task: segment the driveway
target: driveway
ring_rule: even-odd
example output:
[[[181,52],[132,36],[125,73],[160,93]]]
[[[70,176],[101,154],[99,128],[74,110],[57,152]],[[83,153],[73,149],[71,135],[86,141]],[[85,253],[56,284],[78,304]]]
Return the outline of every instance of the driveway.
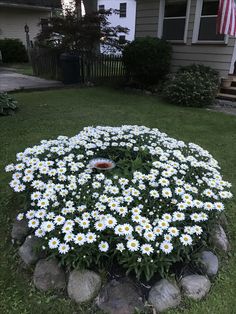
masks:
[[[10,69],[6,68],[0,67],[0,92],[7,92],[20,90],[41,89],[60,87],[64,85],[62,83],[58,81],[48,80],[32,76],[25,75],[17,73]]]

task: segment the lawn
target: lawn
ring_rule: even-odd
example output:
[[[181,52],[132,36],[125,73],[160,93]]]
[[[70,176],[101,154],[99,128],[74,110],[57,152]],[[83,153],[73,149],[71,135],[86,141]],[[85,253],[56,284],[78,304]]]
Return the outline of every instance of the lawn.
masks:
[[[21,74],[28,75],[33,75],[33,70],[31,64],[27,63],[11,63],[9,64],[3,64],[4,67],[10,68],[14,71]]]
[[[88,88],[86,89],[73,89],[26,93],[19,93],[15,95],[20,104],[20,110],[14,117],[0,117],[0,220],[1,224],[0,233],[0,313],[8,314],[43,313],[65,314],[78,313],[99,313],[91,304],[79,306],[65,299],[58,298],[51,294],[45,294],[36,291],[31,283],[29,274],[18,265],[16,252],[11,243],[10,236],[11,222],[20,205],[19,201],[8,188],[9,175],[4,172],[5,165],[13,161],[16,153],[28,146],[36,144],[42,139],[54,138],[59,135],[75,135],[86,125],[111,125],[134,124],[156,127],[174,137],[186,141],[195,142],[211,152],[220,163],[225,179],[233,183],[233,192],[236,196],[236,116],[231,116],[202,109],[184,108],[169,105],[153,96],[134,95],[115,90],[102,88]],[[236,234],[236,203],[234,198],[228,209],[227,214],[230,222],[229,233],[232,243],[232,256],[222,268],[207,299],[198,303],[184,302],[181,311],[170,311],[170,313],[198,314],[207,313],[230,314],[236,313],[236,300],[235,296],[236,286],[236,253],[234,255]]]

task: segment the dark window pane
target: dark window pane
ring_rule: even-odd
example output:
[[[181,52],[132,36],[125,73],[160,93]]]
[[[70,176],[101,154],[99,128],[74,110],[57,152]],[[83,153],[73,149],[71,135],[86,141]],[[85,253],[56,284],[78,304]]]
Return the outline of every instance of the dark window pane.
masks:
[[[216,32],[216,17],[202,17],[200,22],[199,37],[198,39],[201,40],[219,40],[223,41],[224,39],[224,35],[217,35]]]
[[[202,11],[202,15],[217,15],[218,11],[219,3],[219,1],[204,1]]]
[[[166,19],[164,20],[163,29],[163,38],[167,40],[182,40],[184,39],[185,25],[185,18],[181,18],[183,19]]]
[[[119,38],[119,43],[121,44],[125,44],[126,42],[126,36],[124,35],[120,35]]]
[[[120,3],[120,17],[126,17],[126,13],[127,5],[126,3]]]
[[[185,17],[186,15],[187,1],[182,1],[178,3],[170,3],[166,2],[165,9],[165,17]]]
[[[99,12],[101,10],[105,10],[105,5],[99,5]]]
[[[41,25],[42,31],[46,31],[48,29],[49,23],[48,19],[42,18],[41,19]]]

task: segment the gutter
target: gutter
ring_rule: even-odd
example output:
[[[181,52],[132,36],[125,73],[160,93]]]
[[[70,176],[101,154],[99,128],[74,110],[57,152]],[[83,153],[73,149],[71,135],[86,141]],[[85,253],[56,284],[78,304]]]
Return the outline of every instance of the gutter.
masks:
[[[52,11],[54,9],[61,9],[59,8],[51,7],[37,6],[31,5],[19,4],[9,3],[1,2],[0,0],[0,7],[16,8],[16,9],[18,8],[34,10],[47,11]]]

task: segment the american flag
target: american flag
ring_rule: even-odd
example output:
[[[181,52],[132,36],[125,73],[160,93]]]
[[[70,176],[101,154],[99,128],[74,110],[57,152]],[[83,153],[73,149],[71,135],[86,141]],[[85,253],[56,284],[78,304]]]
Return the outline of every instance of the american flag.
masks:
[[[236,5],[234,0],[220,0],[219,3],[218,13],[217,20],[217,33],[219,34],[223,34],[227,35],[236,36]]]

